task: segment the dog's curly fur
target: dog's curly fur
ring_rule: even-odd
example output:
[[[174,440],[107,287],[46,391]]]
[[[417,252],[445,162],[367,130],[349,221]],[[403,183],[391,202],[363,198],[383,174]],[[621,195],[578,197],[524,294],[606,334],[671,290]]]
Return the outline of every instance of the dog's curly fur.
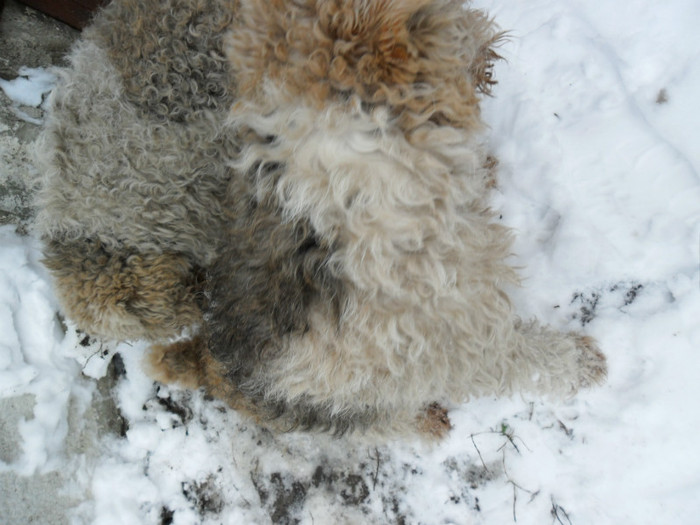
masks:
[[[451,427],[443,405],[486,394],[505,394],[524,389],[546,394],[570,395],[605,378],[605,359],[592,339],[518,320],[503,289],[518,282],[506,260],[511,248],[511,231],[496,223],[487,201],[495,164],[480,145],[479,95],[490,90],[494,48],[501,36],[484,14],[453,0],[178,0],[154,1],[116,0],[101,13],[73,54],[71,67],[54,93],[41,153],[44,175],[37,229],[46,241],[45,255],[65,311],[84,329],[105,337],[153,339],[149,363],[156,378],[204,388],[262,423],[280,429],[315,426],[340,432],[367,427],[384,433],[413,431],[439,438]],[[191,340],[166,342],[186,327],[198,331]]]
[[[66,311],[82,328],[107,338],[159,338],[175,335],[197,318],[192,312],[198,308],[188,291],[190,278],[175,267],[207,268],[215,257],[218,231],[223,219],[222,201],[233,172],[226,162],[238,154],[237,140],[223,125],[233,100],[234,84],[223,51],[223,31],[233,15],[228,2],[169,1],[114,1],[101,13],[71,55],[72,67],[63,73],[51,99],[51,110],[37,148],[37,159],[43,178],[37,201],[37,231],[53,245],[45,255],[56,276],[55,289]],[[169,282],[177,291],[154,286],[148,294],[153,301],[140,313],[131,310],[122,297],[121,283],[115,289],[115,297],[109,298],[91,284],[96,273],[110,274],[116,270],[124,274],[113,282],[144,282],[144,270],[152,274],[145,282]],[[114,266],[113,261],[141,256],[146,262],[167,254],[175,256],[171,266],[159,264],[136,270],[135,265]],[[100,246],[100,251],[81,248],[87,240]],[[185,307],[172,300],[176,298],[188,302]],[[156,329],[152,319],[165,320]],[[76,264],[76,257],[83,257],[85,265]],[[83,291],[77,292],[78,283],[86,283]],[[177,275],[183,275],[180,281],[171,280]],[[75,247],[75,256],[68,254]]]

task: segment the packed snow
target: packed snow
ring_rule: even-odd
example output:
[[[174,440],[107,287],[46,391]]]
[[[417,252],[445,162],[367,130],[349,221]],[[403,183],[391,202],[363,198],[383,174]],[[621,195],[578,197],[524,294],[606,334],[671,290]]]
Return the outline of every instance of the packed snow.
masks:
[[[485,138],[500,161],[499,182],[492,205],[518,234],[512,263],[522,268],[523,286],[511,294],[523,317],[535,316],[563,330],[581,330],[597,338],[609,361],[608,383],[564,402],[520,397],[475,399],[450,411],[454,428],[446,440],[432,447],[407,441],[371,445],[361,439],[299,433],[272,436],[203,394],[155,384],[141,369],[145,342],[116,344],[87,338],[59,316],[37,240],[16,235],[12,227],[0,227],[0,402],[32,398],[31,415],[4,424],[0,432],[17,440],[17,451],[0,455],[0,473],[32,478],[58,472],[56,491],[65,501],[66,522],[78,524],[385,524],[622,524],[697,523],[700,515],[700,413],[695,404],[700,397],[700,155],[696,136],[700,120],[700,4],[696,0],[636,1],[533,0],[528,2],[477,0],[475,5],[488,11],[509,34],[494,74],[499,83],[482,107],[490,128]],[[112,393],[121,423],[115,431],[92,436],[91,444],[77,431],[99,394],[97,383],[110,373],[116,378]],[[0,86],[18,105],[38,106],[51,85],[52,73],[34,69]],[[10,515],[0,517],[0,523],[17,524]]]

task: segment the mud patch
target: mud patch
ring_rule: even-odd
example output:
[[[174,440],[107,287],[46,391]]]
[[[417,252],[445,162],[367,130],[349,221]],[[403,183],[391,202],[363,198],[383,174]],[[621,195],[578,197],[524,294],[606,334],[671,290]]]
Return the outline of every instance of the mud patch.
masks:
[[[306,498],[309,484],[294,479],[290,476],[275,472],[266,479],[252,474],[251,478],[260,498],[261,503],[269,512],[272,523],[284,525],[296,525],[301,521],[299,516]]]
[[[212,474],[203,481],[197,482],[182,482],[182,492],[185,497],[194,507],[200,516],[211,514],[219,514],[224,506],[224,501],[219,491],[217,481]],[[163,516],[163,512],[161,512],[161,517]]]
[[[585,326],[594,320],[602,307],[611,307],[623,310],[634,303],[643,291],[644,285],[635,281],[620,281],[620,282],[593,290],[574,292],[570,301],[570,305],[574,310],[571,314],[571,318],[579,321],[581,326]]]

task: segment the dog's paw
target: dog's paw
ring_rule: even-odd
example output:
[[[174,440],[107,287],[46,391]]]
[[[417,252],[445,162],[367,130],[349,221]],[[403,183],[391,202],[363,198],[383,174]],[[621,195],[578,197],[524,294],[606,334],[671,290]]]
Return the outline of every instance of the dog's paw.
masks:
[[[575,340],[578,353],[578,388],[587,388],[604,382],[607,376],[607,364],[605,355],[600,350],[596,342],[592,337],[580,335],[576,335]]]
[[[424,411],[419,414],[418,418],[418,430],[423,436],[432,440],[439,440],[445,437],[452,427],[447,410],[437,403],[431,403]]]

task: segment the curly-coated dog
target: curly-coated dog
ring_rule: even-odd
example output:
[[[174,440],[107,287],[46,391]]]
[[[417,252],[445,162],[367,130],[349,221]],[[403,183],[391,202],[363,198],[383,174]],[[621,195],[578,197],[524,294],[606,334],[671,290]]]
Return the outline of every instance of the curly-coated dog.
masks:
[[[462,6],[461,0],[117,0],[104,10],[85,33],[54,95],[40,154],[44,174],[37,229],[45,240],[45,257],[65,312],[84,330],[108,338],[146,338],[155,342],[149,362],[156,379],[201,387],[274,429],[320,427],[338,432],[361,429],[439,437],[451,426],[444,406],[476,396],[521,390],[566,395],[604,379],[605,359],[592,339],[518,320],[504,290],[518,279],[506,260],[511,248],[511,231],[496,222],[487,204],[493,168],[481,145],[480,93],[489,91],[494,48],[501,36],[482,12]]]

